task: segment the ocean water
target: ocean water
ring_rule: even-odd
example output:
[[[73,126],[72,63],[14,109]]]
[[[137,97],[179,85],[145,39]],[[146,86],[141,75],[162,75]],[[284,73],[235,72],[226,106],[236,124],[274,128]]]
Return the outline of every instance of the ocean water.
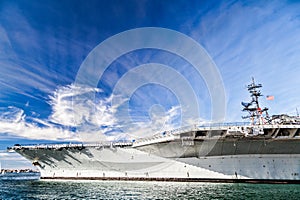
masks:
[[[0,181],[0,199],[232,199],[300,199],[300,185],[292,184],[267,184],[215,183],[195,183],[173,182],[161,182],[109,181]]]

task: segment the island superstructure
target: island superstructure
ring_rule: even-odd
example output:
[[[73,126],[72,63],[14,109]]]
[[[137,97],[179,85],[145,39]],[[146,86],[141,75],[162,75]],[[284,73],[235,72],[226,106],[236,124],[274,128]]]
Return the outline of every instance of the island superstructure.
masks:
[[[251,102],[242,102],[243,108],[249,114],[243,118],[249,118],[251,123],[223,123],[219,124],[211,123],[191,126],[161,133],[148,137],[126,142],[106,142],[94,144],[71,144],[25,145],[16,145],[8,149],[20,154],[32,162],[41,171],[41,179],[70,179],[109,180],[142,180],[175,181],[257,182],[300,183],[300,121],[299,116],[278,115],[269,116],[267,108],[260,108],[259,99],[262,95],[259,89],[263,85],[254,83],[254,78],[247,88],[251,95]]]

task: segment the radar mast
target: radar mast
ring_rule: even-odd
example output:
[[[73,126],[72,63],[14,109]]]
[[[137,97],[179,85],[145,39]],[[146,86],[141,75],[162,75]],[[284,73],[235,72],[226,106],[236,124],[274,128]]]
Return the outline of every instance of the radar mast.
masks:
[[[262,109],[259,104],[259,97],[263,96],[260,91],[259,88],[263,87],[262,86],[261,84],[256,84],[254,79],[252,76],[252,83],[247,86],[247,88],[249,92],[251,97],[251,101],[249,103],[243,102],[241,102],[242,106],[244,107],[242,111],[248,112],[248,115],[241,118],[245,119],[249,118],[251,121],[251,123],[252,125],[257,124],[264,124],[267,122],[264,120],[268,119],[267,120],[269,119],[268,112],[267,113],[268,109],[266,107]]]

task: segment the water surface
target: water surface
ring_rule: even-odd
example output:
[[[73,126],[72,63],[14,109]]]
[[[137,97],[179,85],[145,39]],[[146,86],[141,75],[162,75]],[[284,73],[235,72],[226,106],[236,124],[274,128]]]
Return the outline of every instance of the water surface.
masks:
[[[0,199],[274,199],[300,199],[300,185],[292,184],[269,184],[219,183],[200,183],[166,182],[152,182],[122,181],[0,181]]]

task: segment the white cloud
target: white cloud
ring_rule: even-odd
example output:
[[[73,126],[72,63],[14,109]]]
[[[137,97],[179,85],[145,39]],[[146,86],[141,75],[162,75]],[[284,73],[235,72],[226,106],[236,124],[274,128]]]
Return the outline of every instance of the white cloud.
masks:
[[[118,112],[123,109],[123,103],[129,100],[121,97],[116,97],[119,103],[110,104],[114,96],[100,98],[102,91],[98,88],[92,88],[80,85],[60,86],[50,97],[50,104],[52,108],[52,114],[46,119],[35,118],[31,116],[27,116],[22,109],[14,107],[0,108],[0,133],[6,133],[14,136],[32,139],[59,140],[74,140],[86,142],[98,142],[108,140],[119,140],[139,138],[181,127],[181,116],[182,108],[179,106],[171,107],[168,111],[159,105],[154,105],[150,108],[149,113],[150,118],[143,116],[128,116],[122,115],[125,111]],[[189,120],[183,125],[191,125],[195,123],[195,120]],[[76,128],[76,131],[70,131],[70,127]],[[130,113],[128,110],[126,113]]]
[[[5,133],[21,137],[33,139],[39,139],[52,140],[65,139],[72,140],[76,139],[75,134],[65,129],[48,124],[49,125],[41,127],[35,123],[31,123],[26,121],[26,116],[23,110],[15,107],[9,107],[7,108],[1,108],[0,111],[2,111],[0,115],[0,133]],[[38,120],[41,121],[43,120]]]
[[[151,119],[151,121],[145,121],[131,122],[133,123],[129,125],[131,126],[126,127],[126,137],[130,139],[135,139],[139,138],[146,137],[169,130],[176,129],[174,128],[179,128],[182,122],[178,119],[180,115],[180,110],[182,109],[178,106],[176,106],[164,112],[153,111],[150,113]]]
[[[52,113],[50,117],[50,120],[56,123],[67,126],[78,126],[86,122],[91,120],[95,123],[96,121],[95,116],[97,112],[99,107],[95,101],[95,93],[100,91],[97,89],[80,86],[71,85],[67,86],[60,87],[55,91],[53,96],[50,96],[51,101],[49,102],[52,107]]]
[[[119,121],[115,116],[118,106],[118,105],[111,106],[110,104],[112,96],[108,98],[100,98],[95,96],[102,91],[98,88],[93,88],[76,85],[60,86],[50,97],[50,104],[52,108],[52,114],[46,119],[41,119],[26,115],[22,109],[14,107],[0,108],[0,133],[4,133],[15,136],[32,139],[59,140],[75,140],[89,142],[93,141],[94,142],[106,140],[112,140],[116,138],[120,138],[119,133],[113,131],[120,127]],[[69,127],[75,127],[77,131],[70,131]]]
[[[81,85],[73,85],[63,86],[58,88],[50,98],[51,99],[50,104],[52,107],[52,113],[50,117],[49,116],[50,121],[61,125],[66,126],[76,127],[78,136],[82,140],[86,142],[110,140],[112,136],[108,136],[104,133],[110,132],[119,127],[118,122],[115,116],[117,109],[118,105],[114,106],[111,106],[111,97],[107,98],[100,98],[96,96],[102,91],[98,88],[93,88]]]

